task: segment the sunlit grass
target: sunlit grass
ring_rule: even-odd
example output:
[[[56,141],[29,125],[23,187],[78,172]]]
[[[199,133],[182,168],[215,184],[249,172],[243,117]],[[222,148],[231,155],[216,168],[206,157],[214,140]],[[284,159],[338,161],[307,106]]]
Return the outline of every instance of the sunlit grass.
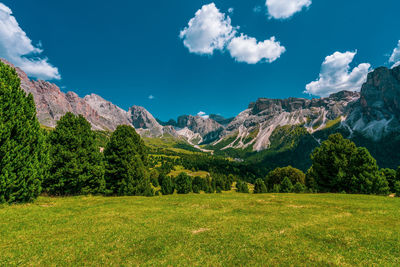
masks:
[[[177,195],[147,198],[143,197],[125,197],[115,198],[97,197],[41,198],[33,204],[0,206],[0,266],[17,265],[90,265],[94,266],[111,265],[181,265],[215,266],[250,265],[335,265],[339,266],[362,265],[374,265],[395,266],[400,264],[400,199],[374,196],[342,195],[268,194],[262,195],[230,193]]]

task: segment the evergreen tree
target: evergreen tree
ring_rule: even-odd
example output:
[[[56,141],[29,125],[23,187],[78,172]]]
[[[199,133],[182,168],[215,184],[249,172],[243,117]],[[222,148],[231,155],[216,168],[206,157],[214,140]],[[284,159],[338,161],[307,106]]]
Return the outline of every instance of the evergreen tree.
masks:
[[[45,182],[45,187],[48,192],[53,195],[66,195],[97,194],[104,193],[105,188],[104,171],[101,154],[99,148],[96,144],[96,137],[89,124],[83,116],[76,116],[71,113],[67,113],[58,121],[55,130],[49,134],[49,141],[51,145],[50,152],[51,161],[49,173],[49,177]]]
[[[276,184],[274,184],[273,189],[270,191],[273,193],[280,193],[280,192],[281,188],[280,190],[280,185]]]
[[[254,193],[257,194],[267,193],[267,189],[265,184],[263,180],[262,179],[258,179],[255,181],[254,188]]]
[[[396,181],[398,182],[395,182],[394,186],[394,190],[393,190],[396,195],[396,197],[400,197],[400,181]]]
[[[381,172],[384,177],[385,177],[388,182],[389,187],[392,193],[393,191],[395,182],[397,181],[396,172],[397,171],[392,169],[386,168],[385,169],[381,169]]]
[[[291,193],[293,190],[293,185],[291,181],[292,180],[287,177],[285,177],[282,182],[280,186],[280,192],[283,193]]]
[[[174,193],[174,185],[172,180],[170,176],[163,176],[163,179],[161,181],[161,191],[163,195],[169,195]]]
[[[240,180],[238,180],[236,185],[237,189],[237,192],[242,193],[249,193],[248,183],[247,185],[247,183]]]
[[[197,176],[195,177],[194,178],[192,184],[192,189],[193,193],[200,193],[200,190],[204,190],[205,192],[206,187],[205,183],[205,179],[200,178],[202,177]]]
[[[111,194],[120,195],[142,195],[149,196],[153,195],[146,164],[147,162],[147,157],[144,143],[133,127],[125,125],[121,125],[113,132],[104,152],[105,166],[105,176],[107,192]]]
[[[357,148],[355,144],[349,140],[345,139],[339,134],[333,134],[317,148],[314,151],[311,156],[313,164],[308,173],[309,177],[308,180],[314,181],[318,190],[322,192],[339,192],[372,194],[386,194],[389,190],[387,182],[379,170],[375,160],[365,148]]]
[[[302,193],[306,192],[306,188],[307,190],[306,186],[298,182],[293,186],[293,188],[292,192],[297,193]]]
[[[192,190],[192,178],[184,172],[182,172],[177,176],[175,180],[176,188],[178,194],[187,194],[191,192]]]
[[[27,95],[20,87],[20,80],[15,70],[9,66],[0,61],[0,203],[30,202],[37,198],[41,191],[42,180],[45,178],[48,161],[47,149],[42,131],[39,123],[36,117],[36,109],[32,94]]]

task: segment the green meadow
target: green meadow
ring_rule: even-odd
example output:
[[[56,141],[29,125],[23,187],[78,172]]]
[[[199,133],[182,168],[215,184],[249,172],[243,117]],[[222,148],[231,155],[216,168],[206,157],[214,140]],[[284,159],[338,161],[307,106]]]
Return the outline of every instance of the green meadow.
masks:
[[[0,266],[18,265],[41,266],[61,265],[68,266],[134,265],[149,266],[181,266],[286,265],[300,266],[321,265],[342,266],[367,265],[400,266],[400,198],[359,195],[333,194],[242,194],[229,192],[221,194],[197,194],[150,197],[74,197],[58,198],[40,197],[35,203],[16,205],[0,205]]]

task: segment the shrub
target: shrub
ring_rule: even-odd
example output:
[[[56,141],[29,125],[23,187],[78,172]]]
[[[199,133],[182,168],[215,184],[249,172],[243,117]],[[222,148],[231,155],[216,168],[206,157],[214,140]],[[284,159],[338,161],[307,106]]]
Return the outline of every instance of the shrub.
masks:
[[[254,193],[256,194],[267,193],[267,189],[265,184],[263,180],[262,179],[258,179],[255,181],[254,188]]]
[[[293,185],[291,181],[292,180],[287,177],[285,177],[282,182],[280,186],[280,192],[283,193],[291,193],[293,190]]]
[[[49,177],[44,184],[48,193],[52,195],[68,195],[97,194],[104,193],[105,189],[104,171],[104,167],[99,147],[96,144],[96,137],[89,122],[81,115],[77,116],[71,113],[66,113],[57,123],[56,128],[49,135],[51,165],[50,163]]]
[[[191,192],[192,190],[192,178],[188,175],[186,173],[182,172],[176,177],[175,181],[176,189],[178,194],[187,194]]]
[[[15,70],[9,66],[0,61],[0,203],[29,202],[35,200],[40,193],[42,188],[42,182],[45,177],[48,164],[48,157],[46,144],[38,121],[36,117],[36,109],[32,94],[27,95],[20,87],[20,80]]]
[[[317,148],[314,151],[311,156],[312,162],[313,163],[307,175],[309,181],[314,181],[318,191],[323,192],[340,192],[344,191],[348,193],[377,194],[385,194],[389,191],[388,183],[379,170],[375,160],[365,148],[357,148],[355,144],[349,140],[345,139],[339,134],[333,134]]]
[[[118,195],[151,195],[151,190],[149,175],[145,164],[147,156],[145,153],[144,144],[140,137],[136,132],[134,128],[126,125],[116,127],[118,128],[113,132],[104,152],[105,164],[105,175],[106,185],[108,193]]]
[[[172,180],[170,176],[168,176],[162,175],[163,179],[160,181],[161,185],[161,191],[163,195],[169,195],[174,193],[174,185]],[[161,178],[161,175],[160,176]]]
[[[301,170],[288,166],[289,167],[277,168],[270,172],[267,176],[265,180],[265,183],[269,190],[271,190],[275,184],[281,184],[286,177],[290,179],[291,183],[294,184],[298,182],[302,184],[305,184],[305,175]]]

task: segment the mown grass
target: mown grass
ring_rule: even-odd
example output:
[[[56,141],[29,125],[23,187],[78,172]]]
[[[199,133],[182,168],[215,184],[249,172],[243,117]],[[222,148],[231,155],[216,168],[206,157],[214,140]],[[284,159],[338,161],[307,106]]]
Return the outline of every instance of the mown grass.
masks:
[[[98,197],[40,198],[33,204],[0,206],[0,266],[17,265],[84,265],[99,266],[106,265],[183,266],[194,265],[201,266],[266,265],[334,265],[338,266],[367,265],[398,266],[400,262],[400,199],[372,196],[322,194],[318,195],[272,194],[259,195],[231,193],[205,195],[163,196],[150,198],[140,197],[126,197],[112,198]]]

